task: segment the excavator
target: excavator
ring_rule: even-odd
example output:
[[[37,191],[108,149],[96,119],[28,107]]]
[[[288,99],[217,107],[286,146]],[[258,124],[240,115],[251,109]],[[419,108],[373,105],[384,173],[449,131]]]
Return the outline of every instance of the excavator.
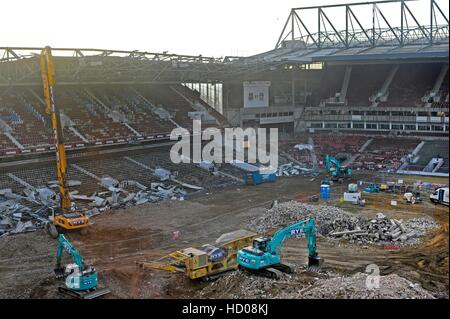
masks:
[[[89,218],[83,213],[73,211],[69,191],[66,180],[67,176],[67,163],[64,143],[63,128],[61,122],[59,110],[54,100],[55,72],[51,48],[47,46],[42,51],[40,57],[40,62],[41,76],[43,84],[45,102],[46,106],[46,113],[51,116],[52,129],[55,137],[56,163],[57,176],[59,183],[60,205],[56,210],[52,210],[50,221],[47,225],[47,229],[50,235],[55,239],[58,235],[59,231],[74,230],[83,229],[89,226]]]
[[[342,166],[339,160],[338,160],[334,157],[330,155],[325,155],[325,164],[327,173],[331,176],[332,181],[341,181],[344,179],[350,178],[352,175],[352,170],[346,166]]]
[[[253,245],[240,250],[237,255],[237,260],[240,268],[248,272],[256,275],[274,279],[278,278],[277,273],[269,269],[274,269],[286,273],[291,273],[292,269],[287,265],[281,263],[281,259],[280,252],[285,242],[286,238],[304,233],[307,239],[309,256],[308,257],[308,269],[312,271],[319,271],[324,261],[318,254],[316,250],[316,238],[315,234],[316,230],[314,219],[311,218],[307,220],[302,220],[279,230],[271,237],[258,237],[253,240]]]
[[[56,266],[54,270],[57,279],[61,278],[65,279],[65,287],[59,287],[59,292],[80,299],[93,299],[111,293],[108,288],[97,289],[98,285],[98,275],[96,270],[93,266],[85,264],[81,255],[77,249],[69,242],[63,234],[59,234],[58,239],[57,259]],[[65,250],[73,259],[73,263],[63,266],[61,265],[62,255]]]

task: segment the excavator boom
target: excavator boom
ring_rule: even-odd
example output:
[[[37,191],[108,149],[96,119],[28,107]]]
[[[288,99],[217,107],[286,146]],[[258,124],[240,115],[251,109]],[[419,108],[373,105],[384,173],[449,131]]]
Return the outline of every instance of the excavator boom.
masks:
[[[74,229],[83,228],[89,225],[89,218],[83,214],[77,213],[71,213],[72,205],[69,191],[66,180],[67,176],[67,163],[64,142],[63,128],[61,122],[59,110],[54,99],[55,74],[55,70],[52,57],[51,48],[47,46],[42,51],[40,57],[40,62],[41,76],[43,84],[46,111],[51,117],[52,128],[54,135],[55,142],[57,175],[59,183],[60,203],[60,212],[55,216],[53,216],[53,224],[66,229]]]

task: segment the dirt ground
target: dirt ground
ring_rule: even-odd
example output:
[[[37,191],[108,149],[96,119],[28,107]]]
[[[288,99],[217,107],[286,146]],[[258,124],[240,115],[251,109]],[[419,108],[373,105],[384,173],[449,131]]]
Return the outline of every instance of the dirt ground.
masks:
[[[320,178],[294,177],[280,179],[274,184],[267,184],[227,188],[196,196],[186,201],[171,201],[137,206],[130,209],[111,211],[93,219],[94,224],[85,235],[70,233],[68,237],[88,262],[94,264],[99,272],[101,285],[108,286],[112,292],[105,298],[183,298],[220,297],[220,295],[202,296],[199,292],[211,283],[189,281],[183,274],[156,270],[140,270],[137,264],[143,261],[152,261],[178,249],[189,247],[198,247],[207,243],[213,243],[221,234],[243,228],[251,219],[259,216],[270,206],[273,200],[292,199],[303,200],[319,191]],[[358,213],[372,216],[381,211],[389,217],[410,218],[427,215],[436,218],[441,228],[429,234],[421,245],[390,250],[382,246],[366,246],[330,241],[320,237],[317,244],[319,253],[325,260],[323,271],[344,274],[363,272],[368,264],[378,264],[382,275],[394,273],[422,286],[437,297],[448,298],[449,282],[448,244],[449,236],[448,230],[449,216],[448,207],[432,205],[426,197],[423,203],[414,206],[401,203],[395,208],[389,205],[392,194],[364,195],[368,203],[364,208],[341,204],[336,201],[330,203]],[[0,238],[0,298],[60,298],[56,288],[63,283],[54,279],[53,273],[56,251],[56,241],[52,240],[42,231]],[[288,240],[283,250],[283,261],[294,264],[301,264],[307,258],[306,241],[300,240]],[[173,231],[181,231],[181,238],[173,239]],[[446,183],[445,179],[427,179],[431,182]],[[305,283],[313,280],[313,276],[305,274]],[[290,282],[280,282],[279,289],[288,286]],[[362,174],[354,178],[365,178]]]

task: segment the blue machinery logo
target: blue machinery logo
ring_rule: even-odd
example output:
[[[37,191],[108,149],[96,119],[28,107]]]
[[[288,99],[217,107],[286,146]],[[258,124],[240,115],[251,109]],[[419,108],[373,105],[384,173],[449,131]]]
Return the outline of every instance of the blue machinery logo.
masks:
[[[291,236],[293,235],[297,235],[302,233],[304,232],[303,229],[299,228],[300,229],[295,229],[291,230]]]
[[[239,257],[240,260],[245,263],[249,263],[251,261],[248,259],[243,257]]]

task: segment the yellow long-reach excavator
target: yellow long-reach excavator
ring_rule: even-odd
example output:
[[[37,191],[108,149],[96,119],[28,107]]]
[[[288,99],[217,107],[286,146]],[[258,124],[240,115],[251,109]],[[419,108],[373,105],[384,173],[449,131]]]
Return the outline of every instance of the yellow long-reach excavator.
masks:
[[[52,212],[47,228],[51,236],[56,238],[60,230],[70,230],[83,229],[89,226],[89,218],[84,214],[73,210],[69,191],[66,180],[67,172],[67,163],[64,143],[63,128],[61,123],[59,110],[54,100],[55,72],[51,48],[47,46],[42,51],[40,57],[40,63],[41,75],[43,83],[44,95],[46,106],[46,113],[50,115],[55,140],[56,160],[57,175],[59,183],[60,203],[60,207]]]

